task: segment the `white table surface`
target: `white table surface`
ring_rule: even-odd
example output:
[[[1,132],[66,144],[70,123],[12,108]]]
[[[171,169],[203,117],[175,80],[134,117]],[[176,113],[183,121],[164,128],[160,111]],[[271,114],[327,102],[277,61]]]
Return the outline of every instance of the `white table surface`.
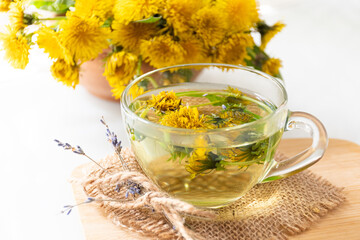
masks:
[[[59,214],[63,205],[74,203],[71,186],[67,181],[73,168],[88,161],[80,156],[60,149],[52,140],[56,138],[80,146],[90,155],[98,159],[113,151],[106,141],[104,129],[99,120],[103,114],[108,123],[118,134],[120,138],[126,140],[121,120],[119,104],[102,100],[92,96],[80,86],[74,91],[55,81],[49,72],[50,62],[40,50],[34,48],[31,52],[30,63],[25,70],[13,70],[3,59],[3,52],[0,53],[0,102],[1,106],[0,127],[0,181],[1,187],[0,239],[50,239],[54,240],[61,239],[85,239],[76,208],[69,216]],[[262,15],[268,22],[273,23],[278,20],[283,20],[288,26],[267,46],[271,55],[282,58],[284,67],[282,71],[289,95],[289,107],[293,110],[302,110],[313,114],[323,121],[331,138],[339,138],[349,140],[360,144],[360,78],[358,72],[360,64],[360,2],[356,0],[341,1],[329,0],[261,0]],[[5,22],[5,15],[0,15],[1,24]]]

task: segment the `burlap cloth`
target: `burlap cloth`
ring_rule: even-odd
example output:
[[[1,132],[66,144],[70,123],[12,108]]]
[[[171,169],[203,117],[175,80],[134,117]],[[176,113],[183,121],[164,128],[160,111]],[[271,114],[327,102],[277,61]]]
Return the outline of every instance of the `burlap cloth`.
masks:
[[[171,198],[164,193],[158,192],[157,188],[144,176],[131,151],[127,149],[122,149],[122,157],[127,162],[130,171],[124,171],[117,155],[112,155],[105,158],[100,163],[106,170],[101,169],[94,165],[87,169],[87,174],[80,181],[86,194],[90,197],[97,199],[96,201],[114,223],[154,239],[286,239],[290,236],[297,234],[309,228],[312,223],[345,200],[341,188],[334,186],[326,180],[319,177],[307,170],[282,180],[257,185],[238,201],[226,207],[216,210],[206,211],[196,209],[190,205]],[[141,194],[131,195],[131,187],[135,184],[141,184]],[[284,157],[277,154],[277,159]]]

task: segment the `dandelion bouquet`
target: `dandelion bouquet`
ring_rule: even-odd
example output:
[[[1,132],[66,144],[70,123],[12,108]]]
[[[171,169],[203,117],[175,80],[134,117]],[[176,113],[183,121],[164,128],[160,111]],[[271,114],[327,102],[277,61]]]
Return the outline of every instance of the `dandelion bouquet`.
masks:
[[[54,78],[66,85],[74,87],[79,83],[79,71],[82,64],[87,61],[94,59],[106,49],[111,49],[110,53],[104,58],[104,74],[110,85],[115,98],[119,98],[126,85],[136,76],[141,74],[141,64],[146,63],[155,68],[187,63],[208,62],[236,64],[240,64],[254,67],[276,77],[281,77],[279,70],[281,63],[279,59],[268,56],[264,51],[267,44],[275,34],[283,28],[284,24],[279,22],[271,26],[260,19],[257,5],[255,0],[106,0],[99,1],[93,0],[58,0],[54,1],[34,0],[29,2],[24,0],[0,0],[0,10],[8,12],[10,23],[5,33],[1,33],[0,38],[6,58],[13,67],[24,69],[29,61],[29,49],[36,44],[53,60],[51,71]],[[41,16],[40,11],[34,10],[32,6],[55,12],[54,16],[50,18]]]

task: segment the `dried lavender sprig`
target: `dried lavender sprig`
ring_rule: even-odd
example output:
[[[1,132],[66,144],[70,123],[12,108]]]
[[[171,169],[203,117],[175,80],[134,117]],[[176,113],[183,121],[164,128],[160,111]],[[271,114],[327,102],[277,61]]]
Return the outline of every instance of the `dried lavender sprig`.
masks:
[[[106,128],[106,135],[108,139],[108,141],[112,144],[116,151],[121,152],[122,147],[121,145],[121,141],[118,141],[117,136],[115,133],[110,131],[109,127],[105,121],[104,117],[102,115],[102,119],[101,117],[100,121]]]
[[[127,163],[126,163],[121,155],[122,146],[121,145],[121,141],[118,141],[117,135],[113,132],[111,132],[108,125],[105,120],[103,116],[100,120],[100,121],[106,128],[106,135],[108,139],[108,140],[113,146],[117,155],[118,155],[124,169],[129,170]],[[128,198],[129,194],[132,194],[134,198],[136,194],[141,194],[141,186],[138,184],[131,181],[127,181],[126,183],[127,187],[127,190],[124,197]],[[117,184],[115,190],[115,191],[119,192],[120,190],[121,184]]]
[[[88,197],[86,201],[79,203],[75,205],[65,205],[63,210],[59,213],[64,214],[65,212],[68,216],[71,213],[72,209],[80,205],[81,205],[93,202],[94,201],[96,201],[96,199],[91,197]]]
[[[117,135],[113,132],[110,131],[109,127],[105,121],[104,117],[102,115],[102,117],[100,120],[100,121],[106,128],[106,135],[108,139],[108,140],[113,146],[117,155],[118,155],[123,167],[125,170],[129,170],[127,163],[126,163],[121,155],[122,146],[121,145],[121,141],[118,140]]]
[[[127,200],[111,199],[97,199],[92,197],[88,197],[86,201],[73,205],[65,205],[63,210],[59,213],[64,214],[66,213],[68,216],[72,211],[72,209],[81,205],[86,204],[97,201],[98,202],[122,202],[120,203],[128,202]],[[154,213],[154,210],[153,211]]]
[[[59,145],[57,146],[63,147],[64,150],[70,150],[75,153],[81,155],[85,156],[86,157],[98,166],[103,170],[107,172],[101,165],[85,153],[81,147],[79,146],[74,147],[72,146],[68,143],[63,143],[60,141],[56,139],[54,141]]]
[[[72,209],[81,205],[86,204],[97,201],[100,202],[100,201],[105,202],[119,202],[123,203],[128,201],[127,200],[109,199],[97,199],[92,197],[88,197],[86,201],[73,205],[65,205],[63,210],[59,213],[69,215],[72,211]],[[171,221],[169,220],[168,216],[164,213],[163,213],[165,217],[166,220],[170,226],[173,225]],[[155,212],[155,209],[150,206],[146,206],[150,208],[153,213]],[[173,226],[174,231],[175,230],[175,226]]]

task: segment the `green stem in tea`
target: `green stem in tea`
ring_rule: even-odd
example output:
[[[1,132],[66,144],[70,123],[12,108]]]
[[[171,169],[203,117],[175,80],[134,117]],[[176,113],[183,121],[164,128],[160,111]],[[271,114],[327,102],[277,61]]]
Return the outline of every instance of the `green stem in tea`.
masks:
[[[189,106],[193,108],[194,107],[200,107],[204,106],[211,105],[224,102],[225,101],[213,101],[215,102],[211,102],[195,105],[193,105]]]
[[[234,94],[222,92],[207,92],[191,91],[187,91],[185,92],[178,92],[177,91],[176,96],[181,97],[181,96],[198,97],[202,97],[207,94],[208,95],[218,95],[231,96],[235,96]]]
[[[150,109],[151,108],[147,108],[141,113],[140,117],[143,118],[145,118],[147,114]]]
[[[221,161],[219,162],[223,165],[227,165],[242,166],[247,166],[251,164],[256,163],[260,160],[258,159],[249,161],[241,162],[235,162]]]
[[[252,116],[256,119],[261,119],[262,117],[261,116],[254,113],[245,109],[244,108],[243,112],[248,114]]]
[[[198,107],[206,106],[215,104],[224,102],[222,101],[212,101],[214,102],[210,102],[196,105],[192,105],[190,106],[191,108]],[[261,116],[254,113],[245,109],[243,109],[243,112],[248,114],[255,118],[255,119],[259,119],[263,118]]]
[[[144,109],[145,106],[143,105],[139,107],[135,112],[135,114],[138,114],[140,110]]]
[[[255,103],[257,104],[265,110],[270,113],[273,112],[273,109],[272,109],[267,105],[259,101],[249,97],[241,95],[243,96],[239,97],[242,98],[244,100],[250,101]]]
[[[181,97],[181,96],[198,97],[202,97],[205,95],[216,95],[227,96],[236,97],[245,100],[253,102],[257,104],[265,110],[270,113],[274,111],[267,105],[255,99],[242,95],[240,97],[235,94],[231,93],[221,92],[206,92],[192,91],[188,91],[186,92],[180,92],[176,93],[176,96]]]
[[[259,159],[260,158],[253,160],[249,161],[237,162],[232,162],[225,161],[223,160],[219,162],[223,165],[241,166],[247,166],[251,164],[258,163],[264,158],[262,157]],[[266,156],[268,152],[271,152],[275,150],[277,145],[280,140],[280,137],[270,148],[266,149],[264,154],[263,156]]]

